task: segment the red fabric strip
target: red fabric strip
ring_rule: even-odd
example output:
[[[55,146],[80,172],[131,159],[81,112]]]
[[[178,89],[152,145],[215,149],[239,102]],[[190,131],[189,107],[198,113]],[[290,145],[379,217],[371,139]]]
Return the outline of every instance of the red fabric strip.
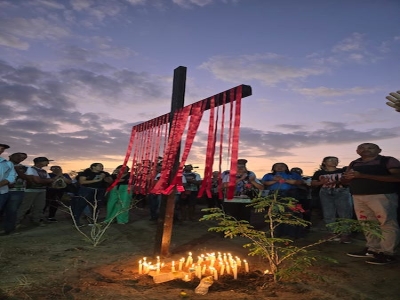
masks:
[[[239,144],[240,126],[241,108],[241,104],[242,88],[240,85],[238,88],[232,89],[231,88],[230,93],[231,101],[235,96],[236,91],[235,112],[235,116],[233,132],[232,141],[231,164],[230,175],[230,179],[228,187],[227,196],[228,199],[233,199],[235,189],[236,181],[237,168],[238,152]]]
[[[203,102],[198,102],[192,105],[191,116],[187,133],[185,145],[181,160],[180,165],[177,172],[172,180],[169,188],[166,193],[170,190],[171,186],[176,186],[177,190],[181,192],[185,190],[182,184],[182,177],[183,169],[190,151],[192,145],[199,126],[201,120],[204,112],[205,104],[206,106],[206,101],[201,101]]]
[[[199,190],[198,197],[201,197],[205,191],[207,195],[210,199],[212,197],[211,192],[211,177],[215,151],[215,122],[214,118],[215,112],[215,100],[213,96],[210,100],[210,112],[209,123],[208,138],[206,154],[205,168],[204,173],[204,177],[201,186]]]
[[[171,188],[167,190],[166,189],[169,182],[170,174],[174,167],[175,159],[179,149],[180,143],[187,121],[190,114],[191,106],[187,106],[175,112],[171,126],[171,130],[169,135],[167,147],[164,153],[164,157],[161,174],[160,178],[150,193],[159,194],[161,193],[165,194],[173,192]]]
[[[221,187],[222,187],[222,160],[223,148],[224,138],[225,122],[225,118],[226,98],[226,93],[223,93],[222,104],[222,112],[221,123],[220,138],[219,155],[218,172],[219,170],[218,185],[218,193],[219,199],[223,199],[223,191]]]
[[[132,127],[130,139],[128,145],[123,164],[123,166],[119,172],[115,181],[107,188],[106,192],[108,192],[116,186],[121,178],[128,162],[132,152],[133,144],[135,136],[135,131]]]

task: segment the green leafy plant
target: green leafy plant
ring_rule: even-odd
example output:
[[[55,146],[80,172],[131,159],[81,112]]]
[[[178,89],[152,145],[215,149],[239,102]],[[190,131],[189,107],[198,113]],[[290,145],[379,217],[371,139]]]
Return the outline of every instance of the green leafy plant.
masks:
[[[335,263],[333,259],[321,256],[311,249],[313,247],[331,240],[341,235],[350,231],[363,231],[380,236],[379,227],[377,223],[369,221],[362,221],[343,219],[329,225],[329,227],[336,235],[302,246],[296,246],[293,239],[286,237],[277,235],[279,226],[286,225],[304,227],[310,226],[310,222],[304,220],[298,212],[300,208],[296,199],[289,197],[280,197],[278,191],[265,197],[257,197],[248,205],[254,208],[257,213],[264,213],[264,220],[267,225],[266,230],[257,230],[245,220],[238,220],[233,217],[228,215],[222,210],[218,208],[202,209],[207,213],[199,220],[204,221],[211,220],[219,222],[217,226],[209,228],[209,231],[222,232],[226,238],[244,237],[250,240],[250,242],[242,246],[249,249],[249,255],[254,256],[260,256],[266,260],[269,266],[267,268],[269,272],[273,277],[275,283],[299,273],[306,272],[309,267],[318,259],[324,259]]]

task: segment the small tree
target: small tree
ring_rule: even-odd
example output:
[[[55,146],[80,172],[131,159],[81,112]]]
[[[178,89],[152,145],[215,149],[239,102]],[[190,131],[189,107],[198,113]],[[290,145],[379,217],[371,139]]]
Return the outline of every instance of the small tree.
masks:
[[[72,207],[62,202],[61,203],[64,208],[66,208],[66,212],[72,217],[73,223],[78,232],[88,241],[95,247],[105,240],[104,236],[107,230],[113,222],[116,217],[121,214],[137,206],[137,204],[140,200],[133,198],[131,204],[128,208],[122,209],[119,212],[106,222],[99,220],[99,201],[96,196],[93,203],[84,198],[87,204],[91,209],[92,215],[90,218],[91,224],[89,234],[83,231],[81,227],[77,224],[73,214]],[[122,207],[122,202],[120,198],[121,205]]]
[[[297,212],[299,208],[297,199],[287,197],[280,197],[278,191],[265,197],[260,197],[253,199],[251,204],[247,205],[254,208],[256,212],[265,213],[264,218],[267,228],[265,231],[255,229],[249,222],[242,220],[237,220],[233,217],[228,215],[222,210],[218,208],[202,209],[210,214],[202,216],[201,221],[212,220],[218,221],[218,226],[209,228],[209,231],[223,232],[226,238],[233,238],[238,236],[247,238],[252,242],[242,246],[249,249],[249,255],[253,256],[257,255],[266,259],[269,265],[269,272],[273,277],[274,283],[299,272],[305,272],[317,258],[317,254],[309,250],[310,248],[333,239],[337,236],[344,232],[366,230],[370,233],[380,236],[379,227],[377,223],[369,221],[362,221],[343,219],[329,225],[336,235],[326,239],[319,240],[313,243],[300,247],[293,245],[294,241],[290,238],[282,237],[277,236],[277,230],[279,226],[286,225],[305,227],[310,225],[310,222],[304,220]],[[333,262],[334,260],[326,257],[323,257]]]

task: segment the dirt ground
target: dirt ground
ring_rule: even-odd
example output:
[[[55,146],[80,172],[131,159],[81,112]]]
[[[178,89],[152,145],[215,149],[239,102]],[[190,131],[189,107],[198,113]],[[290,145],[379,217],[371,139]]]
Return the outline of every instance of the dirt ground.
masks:
[[[148,210],[137,208],[131,211],[130,223],[125,225],[112,224],[106,234],[107,239],[96,247],[85,241],[72,225],[69,215],[59,211],[57,216],[59,222],[40,227],[30,227],[20,230],[20,234],[0,237],[0,299],[14,299],[52,300],[65,299],[84,300],[105,299],[109,300],[140,299],[160,300],[165,299],[247,299],[327,300],[332,299],[395,300],[400,299],[400,264],[381,266],[366,264],[362,258],[352,258],[345,255],[347,251],[357,250],[363,247],[364,242],[360,236],[351,244],[328,243],[318,246],[315,250],[337,260],[338,264],[316,263],[309,271],[317,276],[299,276],[295,281],[273,284],[270,275],[264,275],[267,265],[265,261],[258,257],[250,257],[242,246],[248,240],[240,239],[224,239],[221,234],[209,232],[208,228],[214,224],[203,222],[186,222],[174,225],[169,257],[160,258],[165,265],[160,272],[169,272],[173,261],[177,264],[180,258],[188,256],[188,252],[192,252],[194,258],[201,254],[212,253],[230,253],[248,261],[249,265],[249,273],[245,273],[243,266],[238,270],[238,279],[234,280],[232,274],[220,276],[211,286],[207,295],[196,294],[194,290],[200,282],[197,278],[187,282],[179,279],[156,284],[151,276],[138,274],[138,262],[144,257],[155,262],[156,258],[152,255],[155,244],[156,223],[149,220]],[[307,236],[298,242],[306,243],[318,240],[327,234],[316,226]],[[84,227],[82,231],[89,232],[90,227]]]

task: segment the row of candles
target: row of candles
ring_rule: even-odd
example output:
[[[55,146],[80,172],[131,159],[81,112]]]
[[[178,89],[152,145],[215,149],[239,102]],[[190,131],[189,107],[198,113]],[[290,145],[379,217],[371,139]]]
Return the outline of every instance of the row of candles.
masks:
[[[221,254],[219,251],[217,255],[215,253],[203,254],[197,257],[197,263],[193,263],[193,257],[190,251],[187,258],[182,257],[178,262],[172,261],[170,272],[182,271],[186,268],[189,272],[193,273],[196,277],[200,278],[204,275],[213,275],[214,280],[218,280],[218,276],[221,276],[225,274],[232,274],[234,279],[237,279],[238,268],[244,266],[244,272],[249,273],[249,263],[245,260],[242,261],[238,256],[233,257],[230,253],[225,253]],[[144,257],[139,262],[138,274],[147,274],[151,271],[155,271],[156,276],[166,264],[160,262],[160,257],[157,255],[157,262],[153,264]]]

